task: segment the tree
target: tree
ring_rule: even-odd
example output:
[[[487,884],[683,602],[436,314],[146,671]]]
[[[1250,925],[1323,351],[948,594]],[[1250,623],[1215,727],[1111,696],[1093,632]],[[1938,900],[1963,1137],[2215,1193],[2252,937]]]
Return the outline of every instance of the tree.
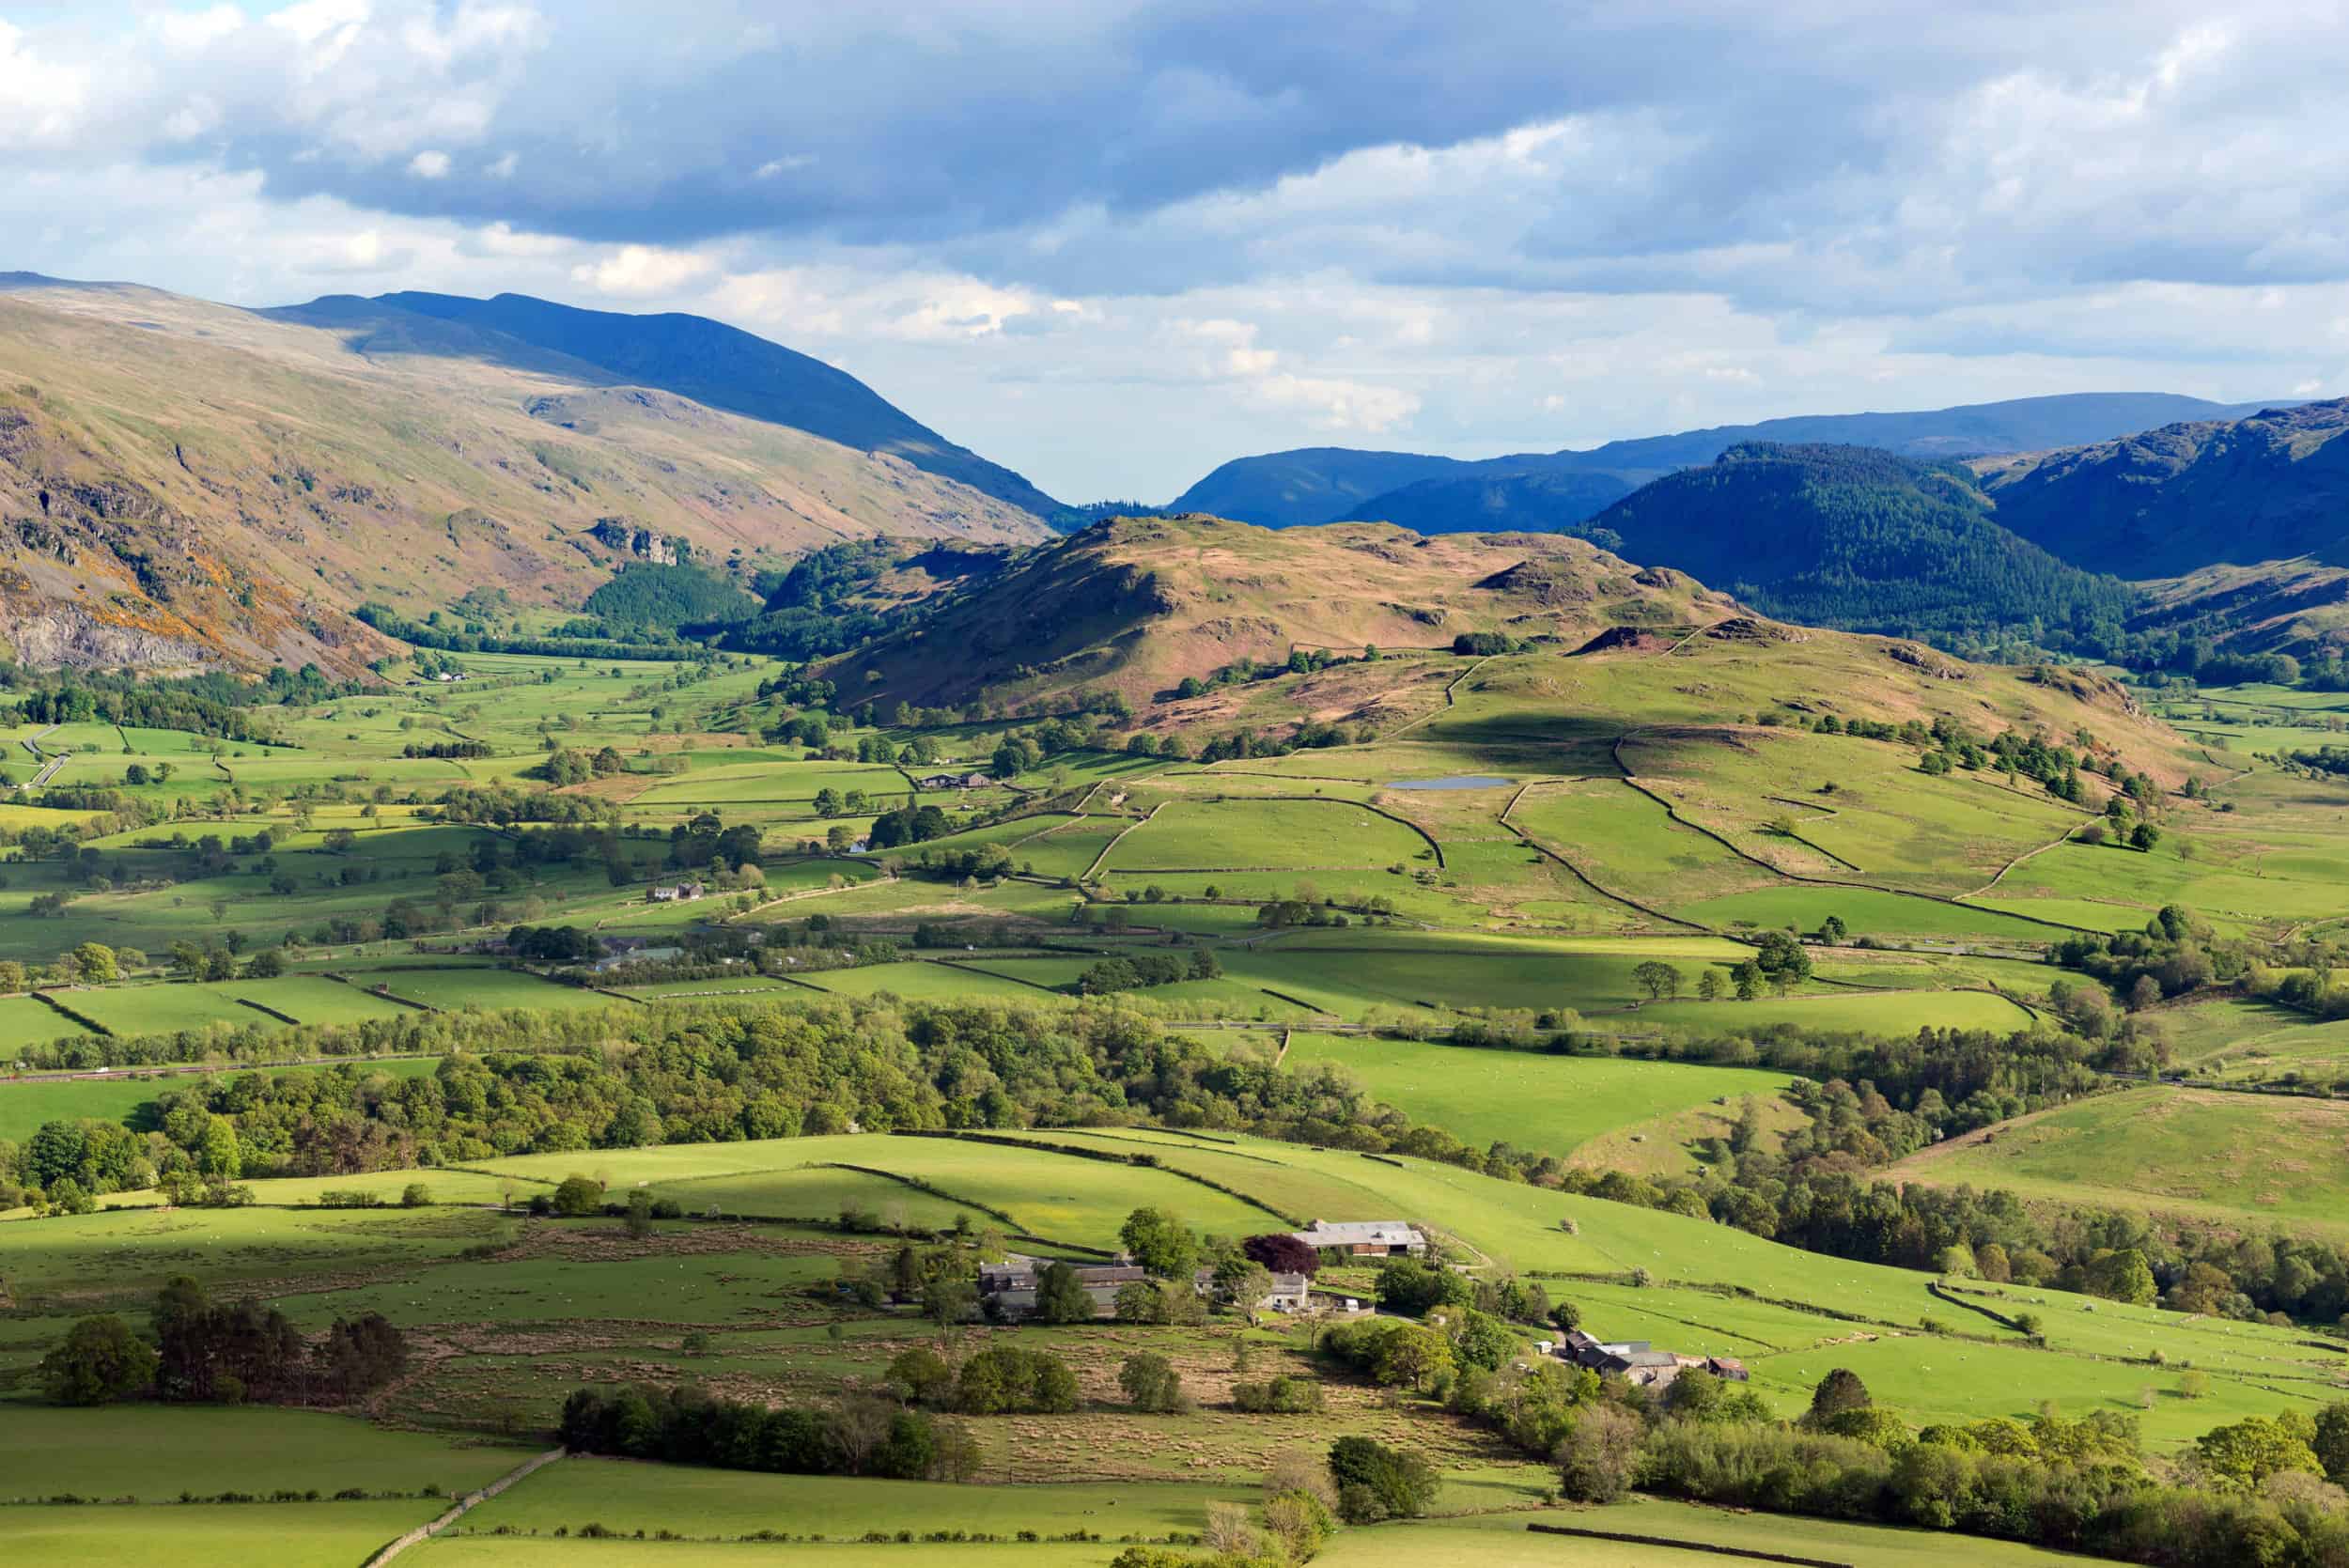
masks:
[[[1701,970],[1696,985],[1696,994],[1701,1001],[1708,1002],[1717,1001],[1722,993],[1725,985],[1719,969],[1709,966]]]
[[[1339,1493],[1339,1515],[1350,1523],[1366,1524],[1389,1518],[1410,1518],[1423,1516],[1433,1503],[1441,1486],[1441,1476],[1433,1464],[1418,1452],[1388,1447],[1371,1438],[1357,1436],[1339,1438],[1329,1451],[1329,1473]]]
[[[1737,963],[1731,970],[1731,977],[1737,1000],[1748,1001],[1757,999],[1764,978],[1761,969],[1755,961],[1748,959]]]
[[[602,1205],[603,1186],[591,1177],[575,1174],[565,1179],[556,1188],[552,1199],[552,1209],[555,1214],[567,1217],[583,1217],[600,1213]]]
[[[1647,960],[1637,965],[1632,972],[1633,981],[1646,991],[1650,999],[1658,1001],[1678,995],[1682,981],[1681,973],[1674,966],[1656,960]]]
[[[2313,1420],[2313,1437],[2310,1445],[2327,1479],[2337,1485],[2349,1484],[2349,1401],[2336,1401],[2321,1409]]]
[[[899,1353],[890,1363],[887,1375],[890,1383],[910,1402],[928,1405],[941,1405],[950,1394],[954,1381],[954,1371],[937,1352],[926,1346],[915,1346]]]
[[[1049,1324],[1066,1324],[1090,1321],[1094,1315],[1094,1301],[1072,1266],[1060,1261],[1047,1265],[1038,1276],[1035,1316],[1038,1321]]]
[[[157,1368],[157,1354],[118,1316],[111,1313],[84,1317],[75,1322],[61,1343],[42,1359],[38,1369],[46,1396],[55,1403],[83,1405],[104,1405],[141,1394],[152,1385]]]
[[[1552,1455],[1559,1470],[1562,1494],[1571,1500],[1589,1503],[1609,1503],[1619,1499],[1628,1488],[1636,1471],[1645,1436],[1645,1427],[1637,1415],[1618,1405],[1603,1402],[1582,1408]]]
[[[1581,1311],[1572,1300],[1561,1299],[1552,1306],[1549,1315],[1550,1321],[1563,1332],[1571,1331],[1578,1327],[1581,1320]]]
[[[1189,1409],[1190,1402],[1184,1393],[1173,1364],[1163,1356],[1144,1352],[1127,1356],[1121,1366],[1118,1384],[1131,1405],[1137,1410],[1154,1413],[1176,1413]]]
[[[1395,1325],[1381,1338],[1373,1366],[1374,1376],[1384,1385],[1423,1389],[1455,1369],[1455,1358],[1449,1341],[1432,1329],[1407,1325]]]
[[[1145,1207],[1133,1210],[1120,1229],[1121,1244],[1142,1267],[1160,1279],[1188,1279],[1197,1266],[1201,1247],[1195,1234],[1174,1216],[1159,1208]]]
[[[1831,946],[1842,946],[1849,938],[1848,928],[1839,916],[1829,914],[1822,924],[1819,934],[1823,942]]]
[[[2162,834],[2161,830],[2151,822],[2139,821],[2131,831],[2129,841],[2132,847],[2141,851],[2150,852],[2159,844]]]
[[[1273,1273],[1314,1275],[1320,1266],[1319,1253],[1315,1248],[1293,1234],[1268,1233],[1246,1237],[1240,1245],[1242,1253]]]
[[[111,982],[120,978],[116,951],[102,943],[92,940],[84,942],[74,949],[72,955],[84,979],[92,983]]]
[[[1861,1379],[1848,1369],[1835,1368],[1825,1375],[1816,1387],[1810,1408],[1803,1420],[1806,1425],[1817,1427],[1845,1411],[1870,1407],[1872,1400]]]
[[[2322,1476],[2325,1468],[2309,1444],[2315,1432],[2307,1416],[2295,1412],[2274,1418],[2254,1417],[2209,1431],[2195,1441],[2196,1467],[2208,1482],[2223,1488],[2258,1492],[2271,1477],[2295,1472]]]
[[[967,1279],[950,1272],[941,1272],[928,1280],[924,1285],[921,1297],[925,1314],[941,1329],[965,1319],[977,1305],[978,1297],[975,1286]]]
[[[2158,1290],[2143,1252],[2132,1248],[2099,1251],[2091,1257],[2086,1268],[2085,1288],[2092,1295],[2134,1305],[2151,1305],[2157,1297]]]

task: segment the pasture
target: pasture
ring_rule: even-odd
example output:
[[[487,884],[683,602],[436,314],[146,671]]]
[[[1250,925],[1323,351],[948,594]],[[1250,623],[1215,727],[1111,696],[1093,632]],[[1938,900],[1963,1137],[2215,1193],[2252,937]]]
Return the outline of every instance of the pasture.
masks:
[[[1788,1080],[1784,1076],[1743,1069],[1453,1047],[1436,1044],[1299,1032],[1289,1042],[1283,1063],[1296,1068],[1331,1062],[1352,1075],[1374,1095],[1480,1147],[1497,1141],[1566,1156],[1596,1139],[1723,1101],[1723,1130],[1746,1096],[1774,1100]]]

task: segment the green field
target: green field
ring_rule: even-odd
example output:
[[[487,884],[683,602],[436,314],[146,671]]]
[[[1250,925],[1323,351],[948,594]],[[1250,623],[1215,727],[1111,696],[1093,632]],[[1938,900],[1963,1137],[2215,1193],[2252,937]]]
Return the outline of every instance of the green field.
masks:
[[[66,1493],[110,1499],[131,1495],[144,1503],[172,1503],[184,1490],[207,1497],[228,1491],[267,1492],[297,1482],[285,1466],[288,1455],[300,1456],[299,1485],[328,1495],[353,1485],[373,1492],[412,1493],[433,1483],[453,1494],[482,1485],[523,1461],[530,1451],[487,1443],[460,1444],[326,1414],[271,1409],[117,1406],[84,1411],[10,1402],[0,1423],[0,1494],[24,1500]],[[412,1506],[410,1514],[428,1516],[428,1503]]]
[[[1589,1141],[1724,1100],[1735,1102],[1750,1094],[1771,1100],[1788,1081],[1784,1076],[1739,1069],[1463,1048],[1353,1036],[1301,1034],[1292,1035],[1284,1063],[1295,1067],[1333,1062],[1356,1077],[1372,1094],[1478,1146],[1500,1141],[1564,1155]]]
[[[1992,1133],[1989,1140],[1914,1157],[1904,1170],[1937,1183],[1966,1182],[2047,1196],[2063,1195],[2128,1207],[2176,1205],[2191,1213],[2219,1213],[2247,1221],[2286,1221],[2349,1234],[2349,1167],[2341,1158],[2349,1141],[2349,1106],[2325,1100],[2165,1088],[2143,1088],[2095,1098]]]

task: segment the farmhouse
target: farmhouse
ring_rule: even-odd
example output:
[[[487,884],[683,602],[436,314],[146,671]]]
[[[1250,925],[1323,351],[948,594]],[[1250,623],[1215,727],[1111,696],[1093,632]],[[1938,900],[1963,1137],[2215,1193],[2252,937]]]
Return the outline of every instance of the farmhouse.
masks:
[[[657,903],[694,901],[706,895],[706,885],[699,882],[656,885],[648,892],[648,901]]]
[[[1270,1290],[1255,1301],[1236,1303],[1245,1311],[1292,1313],[1306,1311],[1310,1301],[1310,1277],[1301,1273],[1273,1273]],[[1211,1294],[1214,1288],[1214,1271],[1207,1268],[1199,1268],[1193,1276],[1194,1291],[1203,1297]]]
[[[1335,1250],[1358,1257],[1423,1256],[1428,1249],[1424,1235],[1415,1228],[1400,1220],[1335,1223],[1315,1219],[1306,1231],[1295,1233],[1296,1238],[1318,1250]]]
[[[1000,1261],[981,1264],[978,1275],[978,1291],[988,1316],[1016,1319],[1033,1315],[1037,1311],[1039,1278],[1049,1261],[1012,1253]],[[1073,1265],[1078,1283],[1091,1299],[1095,1317],[1114,1317],[1116,1294],[1128,1285],[1148,1281],[1147,1270],[1130,1264]]]
[[[1607,1376],[1619,1376],[1636,1386],[1661,1389],[1686,1371],[1697,1368],[1727,1380],[1748,1382],[1750,1374],[1742,1363],[1734,1358],[1688,1356],[1656,1349],[1649,1341],[1603,1343],[1579,1329],[1568,1329],[1553,1353],[1562,1358]]]

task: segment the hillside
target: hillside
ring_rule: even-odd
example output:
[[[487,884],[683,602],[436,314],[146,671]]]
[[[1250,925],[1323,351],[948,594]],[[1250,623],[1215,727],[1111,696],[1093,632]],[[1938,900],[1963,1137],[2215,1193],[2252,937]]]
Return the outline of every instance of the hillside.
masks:
[[[2349,643],[2349,567],[2299,557],[2248,566],[2216,565],[2179,577],[2146,582],[2147,602],[2131,623],[2133,631],[2175,631],[2181,638],[2205,636],[2232,653],[2305,656]]]
[[[464,329],[460,334],[410,334],[411,351],[530,364],[550,354],[596,367],[625,384],[653,387],[763,423],[791,427],[842,445],[901,458],[925,473],[948,478],[1040,517],[1060,505],[1018,474],[980,457],[926,427],[848,373],[811,357],[715,320],[685,314],[637,315],[584,310],[512,293],[487,300],[406,291],[369,300],[331,297],[265,314],[309,324],[378,333],[400,331],[413,316]]]
[[[1206,677],[1241,660],[1283,663],[1294,648],[1447,647],[1459,634],[1494,631],[1580,642],[1616,624],[1695,627],[1734,613],[1732,602],[1671,573],[1644,572],[1575,538],[1527,536],[1463,536],[1430,540],[1390,526],[1361,524],[1280,532],[1201,516],[1107,523],[1029,557],[973,591],[943,603],[919,624],[845,656],[838,665],[879,696],[925,704],[964,700],[984,691],[1008,697],[1113,690],[1136,704],[1163,698],[1187,676]]]
[[[1709,462],[1734,445],[1757,441],[1868,445],[1921,458],[2019,452],[2100,442],[2182,419],[2225,419],[2253,412],[2262,405],[2227,406],[2168,394],[2081,394],[2035,397],[1921,411],[1798,416],[1612,442],[1588,450],[1514,454],[1470,462],[1410,454],[1318,447],[1227,461],[1178,498],[1173,509],[1207,512],[1273,526],[1362,519],[1393,521],[1426,532],[1549,528],[1586,518],[1611,501],[1667,473]],[[1587,475],[1588,492],[1510,483],[1534,475]],[[1591,503],[1577,516],[1563,516],[1561,504]]]
[[[349,671],[386,646],[345,613],[369,599],[421,614],[476,588],[505,589],[518,605],[573,610],[624,564],[676,559],[680,545],[708,562],[773,563],[822,543],[879,534],[1012,543],[1049,536],[1036,515],[887,453],[863,450],[637,384],[555,352],[481,341],[426,317],[351,314],[331,329],[127,286],[58,285],[17,274],[0,284],[0,630],[17,658],[91,665],[259,667],[282,660]]]
[[[2004,525],[2077,565],[2145,578],[2179,575],[2217,564],[2241,565],[2311,556],[2327,565],[2349,565],[2349,398],[2284,409],[2267,409],[2247,418],[2169,425],[2139,435],[1975,465]]]
[[[1703,727],[1740,724],[1776,703],[1808,712],[2071,735],[2085,728],[2106,737],[2135,766],[2168,781],[2186,776],[2177,736],[2145,720],[2120,688],[2097,675],[2062,672],[2036,683],[2023,671],[1966,664],[1906,641],[1810,630],[1760,618],[1735,599],[1668,567],[1637,567],[1581,539],[1555,535],[1458,535],[1428,539],[1382,524],[1283,530],[1190,517],[1122,520],[1025,556],[990,580],[940,598],[914,622],[834,659],[822,673],[878,704],[957,705],[983,699],[1006,711],[1055,708],[1113,693],[1144,711],[1142,724],[1196,746],[1219,729],[1289,734],[1301,724],[1366,726],[1381,734],[1412,724],[1428,739],[1456,728],[1476,760],[1517,767],[1527,744],[1551,767],[1595,744],[1604,771],[1604,740],[1671,718]],[[1476,632],[1507,636],[1522,656],[1495,660],[1467,689],[1448,689],[1474,661],[1451,657],[1455,638]],[[1514,690],[1499,712],[1469,721],[1470,689],[1500,682]],[[1326,667],[1293,669],[1292,650],[1346,656]],[[1215,682],[1243,659],[1275,678]],[[1368,644],[1382,652],[1376,661],[1351,658]]]
[[[1965,469],[1859,447],[1753,443],[1735,446],[1710,464],[1666,476],[1596,515],[1590,526],[1619,535],[1623,552],[1724,583],[1772,614],[1809,624],[1945,640],[2036,623],[2056,631],[2118,625],[2135,602],[2127,585],[2067,565],[2002,528]]]

